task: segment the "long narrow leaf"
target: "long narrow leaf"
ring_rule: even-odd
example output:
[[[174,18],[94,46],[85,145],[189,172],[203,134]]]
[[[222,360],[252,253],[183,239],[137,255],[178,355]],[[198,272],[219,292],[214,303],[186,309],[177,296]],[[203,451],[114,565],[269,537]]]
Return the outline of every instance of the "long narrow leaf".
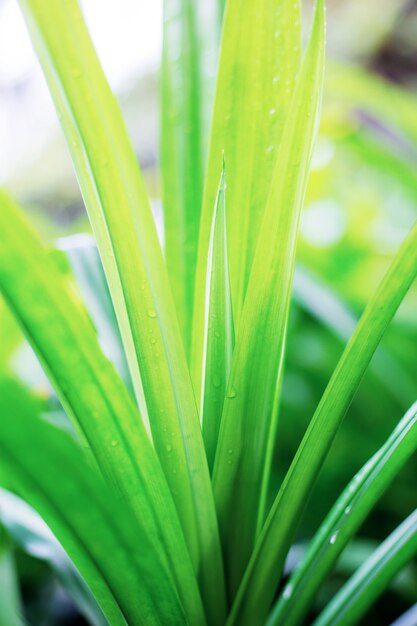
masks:
[[[256,547],[239,592],[233,613],[235,619],[242,614],[250,616],[262,600],[270,605],[290,545],[309,495],[344,416],[381,339],[417,274],[417,223],[399,250],[379,288],[367,307],[335,370],[275,500]]]
[[[301,622],[307,612],[312,600],[326,577],[333,567],[342,551],[378,500],[410,457],[417,450],[417,403],[412,406],[383,446],[355,476],[341,495],[319,529],[309,546],[308,550],[285,587],[277,604],[268,622],[268,626],[278,626],[284,623],[288,626],[292,626]]]
[[[65,133],[105,270],[121,332],[134,386],[139,399],[143,388],[154,444],[173,495],[195,568],[198,573],[207,610],[215,612],[214,620],[221,619],[224,614],[224,602],[216,593],[216,584],[223,579],[220,545],[210,480],[196,404],[167,274],[143,180],[118,107],[101,69],[76,0],[49,0],[21,0],[20,4],[45,73]]]
[[[320,1],[315,17],[311,38],[278,154],[269,197],[264,216],[235,348],[227,394],[225,401],[213,478],[213,482],[224,550],[227,556],[228,577],[232,592],[236,591],[254,544],[257,528],[263,523],[265,502],[272,452],[274,443],[282,377],[282,369],[299,219],[307,182],[312,148],[317,128],[322,88],[324,53],[324,6]]]
[[[234,331],[228,265],[226,225],[226,176],[224,166],[220,182],[213,215],[207,270],[206,299],[205,338],[203,361],[203,387],[201,395],[201,414],[203,433],[210,471],[213,467],[222,412],[230,370],[234,343]]]
[[[314,622],[314,626],[349,626],[356,624],[385,589],[394,577],[417,552],[417,509],[384,541],[374,553],[331,600],[324,610]]]
[[[186,618],[165,560],[161,560],[155,538],[149,537],[147,529],[134,518],[127,507],[106,486],[98,474],[86,464],[81,451],[67,435],[39,419],[29,398],[20,387],[14,387],[10,381],[0,381],[0,480],[3,485],[20,495],[41,514],[81,572],[111,624],[124,626],[126,622],[146,626],[168,623],[183,625]]]
[[[198,614],[200,598],[191,564],[174,505],[157,457],[146,434],[145,428],[129,394],[114,368],[101,352],[92,324],[54,262],[25,221],[23,214],[3,191],[0,198],[0,290],[17,318],[50,378],[64,407],[93,453],[106,479],[118,489],[129,503],[137,518],[147,526],[150,536],[159,537],[161,552],[165,551],[186,607]]]
[[[162,66],[162,87],[161,162],[163,186],[162,190],[165,233],[165,256],[185,345],[188,352],[191,337],[193,298],[202,192],[203,164],[202,137],[202,99],[200,56],[198,37],[198,3],[194,0],[164,0],[164,28]]]
[[[227,165],[228,189],[227,227],[229,248],[231,290],[237,330],[239,322],[251,266],[278,148],[300,64],[301,49],[300,40],[300,4],[291,0],[259,0],[252,2],[241,0],[229,0],[226,4],[216,92],[200,230],[194,314],[192,369],[196,389],[201,390],[201,367],[203,346],[206,269],[213,207],[216,199],[219,164],[224,153]]]

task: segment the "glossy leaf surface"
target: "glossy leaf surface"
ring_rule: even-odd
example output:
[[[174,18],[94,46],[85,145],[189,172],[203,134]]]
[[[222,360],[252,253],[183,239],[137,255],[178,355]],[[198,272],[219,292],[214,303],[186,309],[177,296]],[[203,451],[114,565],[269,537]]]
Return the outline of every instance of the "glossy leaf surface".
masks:
[[[386,442],[355,476],[340,496],[309,545],[308,550],[282,592],[281,596],[268,622],[268,626],[277,626],[283,623],[290,626],[301,622],[321,584],[329,573],[343,550],[378,500],[417,448],[417,403],[410,408]]]
[[[264,520],[266,488],[268,484],[272,450],[274,444],[282,378],[282,369],[299,219],[308,177],[309,167],[318,120],[322,89],[324,53],[324,8],[320,2],[310,41],[278,153],[269,196],[259,235],[259,240],[237,337],[223,413],[213,477],[213,483],[223,544],[226,555],[230,589],[235,592],[251,553],[256,535]]]
[[[205,341],[203,357],[203,387],[201,395],[201,414],[203,433],[210,471],[213,467],[225,395],[229,376],[234,344],[234,329],[229,277],[226,226],[226,174],[224,164],[213,214],[207,269],[205,335]]]
[[[159,624],[165,620],[175,624],[184,624],[185,616],[165,560],[161,559],[155,542],[122,502],[106,486],[94,469],[89,468],[81,451],[67,435],[44,422],[33,411],[33,404],[22,388],[14,387],[11,382],[0,382],[0,402],[2,418],[0,425],[0,482],[27,500],[44,518],[86,580],[105,614],[112,624],[124,626],[126,622],[134,624]]]
[[[65,134],[88,213],[95,235],[112,297],[139,405],[143,389],[154,444],[177,508],[194,566],[200,581],[207,609],[215,611],[217,617],[225,612],[222,601],[213,602],[214,581],[222,580],[223,574],[219,538],[209,474],[196,404],[168,278],[143,180],[118,106],[104,76],[76,0],[62,1],[21,0],[20,4],[41,63]]]

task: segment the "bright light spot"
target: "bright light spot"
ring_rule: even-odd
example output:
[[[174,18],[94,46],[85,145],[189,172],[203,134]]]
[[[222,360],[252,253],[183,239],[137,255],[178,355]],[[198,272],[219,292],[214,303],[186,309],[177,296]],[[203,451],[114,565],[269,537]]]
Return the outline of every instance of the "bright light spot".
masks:
[[[134,0],[84,0],[82,7],[96,50],[111,86],[116,90],[124,89],[139,74],[154,69],[158,66],[162,44],[162,1],[151,2]]]
[[[22,17],[16,1],[6,0],[0,4],[0,85],[5,86],[9,84],[18,84],[30,71],[33,67],[35,62],[34,55],[28,34]]]
[[[314,170],[318,170],[323,169],[329,165],[333,158],[335,153],[334,145],[331,141],[327,139],[319,138],[316,145],[314,152],[313,151],[312,168]]]
[[[332,245],[338,242],[342,237],[346,229],[346,215],[344,209],[338,204],[331,200],[321,200],[306,207],[302,214],[300,229],[302,235],[305,240],[316,247],[324,247]]]

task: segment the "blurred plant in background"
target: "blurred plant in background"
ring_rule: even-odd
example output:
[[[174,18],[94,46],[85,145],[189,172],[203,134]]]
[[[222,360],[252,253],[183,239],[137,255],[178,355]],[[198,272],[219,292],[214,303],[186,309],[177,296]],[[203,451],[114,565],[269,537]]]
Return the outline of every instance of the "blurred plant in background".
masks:
[[[278,437],[272,484],[274,494],[291,460],[344,346],[371,293],[375,290],[396,249],[417,217],[417,2],[369,0],[328,0],[328,61],[322,119],[301,226],[280,425],[286,437]],[[13,0],[0,0],[0,180],[24,202],[31,220],[40,227],[52,246],[63,234],[86,233],[81,237],[61,240],[54,254],[64,273],[74,273],[97,328],[105,351],[125,374],[126,366],[107,318],[99,313],[105,306],[111,318],[113,313],[96,252],[88,237],[90,230],[56,118]],[[299,529],[297,547],[301,552],[345,484],[383,442],[417,396],[417,292],[415,286],[397,314],[354,400],[314,491],[321,497],[313,497]],[[83,7],[106,74],[117,93],[145,176],[162,239],[162,195],[159,171],[159,58],[162,41],[162,3],[84,0]],[[71,566],[57,544],[54,554],[31,539],[32,526],[49,533],[32,511],[21,514],[22,540],[11,550],[8,535],[0,529],[0,576],[11,589],[10,602],[20,602],[15,573],[17,567],[30,624],[83,623],[65,591],[78,581],[71,578]],[[317,613],[377,544],[416,507],[415,477],[417,458],[412,458],[375,508],[315,600]],[[10,368],[36,395],[49,420],[66,424],[63,412],[33,353],[0,300],[0,366]],[[367,616],[365,623],[388,624],[417,599],[417,564],[411,563]],[[201,100],[208,126],[216,63],[215,10],[209,15],[204,7],[195,33],[202,41],[202,61],[206,74]],[[202,132],[201,153],[194,165],[201,170],[205,159],[207,136]],[[3,512],[11,505],[7,493],[0,496]],[[89,593],[83,588],[75,591],[82,596]],[[313,3],[303,3],[307,14]],[[86,599],[87,615],[92,604]],[[6,513],[1,517],[7,529]]]

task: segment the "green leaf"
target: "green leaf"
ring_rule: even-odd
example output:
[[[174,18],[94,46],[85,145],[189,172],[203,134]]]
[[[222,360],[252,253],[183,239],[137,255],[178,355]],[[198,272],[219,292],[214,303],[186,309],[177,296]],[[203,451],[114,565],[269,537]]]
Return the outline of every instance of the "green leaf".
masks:
[[[82,615],[94,626],[107,626],[108,623],[93,596],[66,553],[48,527],[36,511],[25,502],[15,495],[3,489],[0,489],[0,518],[1,522],[7,530],[15,545],[21,550],[36,559],[44,561],[50,565],[62,586],[73,600]]]
[[[231,591],[235,592],[252,551],[257,530],[263,523],[266,494],[275,435],[282,378],[282,369],[299,219],[308,177],[312,149],[318,122],[322,88],[324,53],[324,8],[321,2],[315,16],[314,26],[278,153],[269,196],[259,235],[259,242],[254,261],[232,362],[230,378],[223,413],[213,477],[214,490]]]
[[[399,250],[379,288],[369,303],[335,370],[279,491],[258,541],[239,592],[234,611],[235,618],[242,613],[250,615],[262,600],[269,603],[272,599],[290,545],[309,495],[343,418],[382,337],[417,274],[417,223]]]
[[[0,385],[0,480],[2,484],[22,497],[40,513],[63,546],[89,586],[111,624],[125,626],[125,622],[146,625],[166,623],[183,625],[186,619],[172,577],[165,560],[161,558],[156,537],[150,537],[146,526],[133,517],[128,508],[105,486],[100,477],[84,460],[82,452],[68,436],[38,418],[31,401],[22,388],[12,385],[11,381],[1,380]]]
[[[239,323],[259,230],[267,199],[277,153],[299,68],[301,52],[300,37],[300,8],[298,0],[258,0],[254,3],[243,0],[230,0],[226,4],[216,92],[201,220],[196,277],[193,336],[192,369],[196,390],[201,390],[201,366],[203,349],[206,269],[213,208],[217,194],[218,168],[224,153],[227,165],[228,191],[227,230],[228,234],[231,290],[237,331]]]
[[[165,256],[185,345],[188,352],[190,346],[194,286],[202,192],[203,167],[202,132],[202,94],[199,39],[198,34],[198,3],[194,0],[164,0],[164,20],[161,89],[162,94],[161,147],[162,192],[165,232]]]
[[[312,540],[306,553],[286,585],[268,621],[268,626],[276,626],[283,624],[290,626],[301,623],[321,585],[329,573],[348,542],[355,533],[375,504],[417,448],[417,402],[410,409],[385,443],[355,476],[340,496]]]
[[[217,592],[217,586],[223,578],[222,561],[214,503],[198,413],[168,278],[143,180],[118,107],[101,69],[76,0],[49,0],[21,0],[20,4],[41,63],[64,130],[100,253],[113,301],[139,405],[143,388],[148,416],[154,444],[174,499],[208,611],[215,613],[214,622],[224,616],[224,602]]]
[[[396,575],[417,553],[417,509],[384,541],[367,561],[355,573],[334,597],[314,622],[314,626],[349,626],[357,623],[385,589]]]
[[[194,574],[173,501],[158,460],[133,401],[114,368],[101,352],[93,327],[76,295],[58,268],[56,262],[47,252],[27,224],[23,215],[13,202],[4,192],[0,192],[0,289],[50,378],[64,407],[81,434],[83,442],[88,444],[104,476],[124,497],[138,518],[147,528],[150,537],[157,538],[160,552],[165,553],[173,572],[184,606],[198,615],[201,610],[199,594]]]
[[[222,412],[230,370],[234,343],[234,331],[228,265],[226,222],[226,176],[224,164],[213,214],[207,269],[205,335],[203,359],[203,387],[201,395],[201,415],[205,445],[210,470],[212,470],[215,456]]]

